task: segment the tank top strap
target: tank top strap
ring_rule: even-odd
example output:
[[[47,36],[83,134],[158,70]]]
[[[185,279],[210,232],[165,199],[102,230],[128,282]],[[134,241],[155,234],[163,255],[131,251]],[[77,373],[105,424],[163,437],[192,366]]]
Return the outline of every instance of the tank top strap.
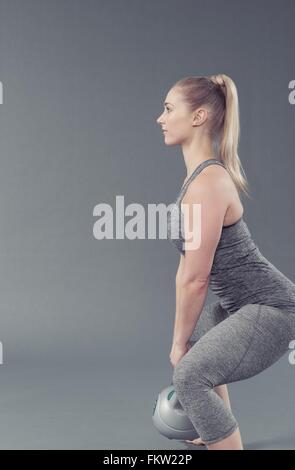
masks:
[[[193,179],[206,167],[212,164],[217,164],[223,166],[225,169],[225,165],[223,163],[216,159],[209,159],[202,162],[202,163],[197,166],[188,179],[182,187],[179,194],[178,199],[179,200],[184,194],[188,186]]]

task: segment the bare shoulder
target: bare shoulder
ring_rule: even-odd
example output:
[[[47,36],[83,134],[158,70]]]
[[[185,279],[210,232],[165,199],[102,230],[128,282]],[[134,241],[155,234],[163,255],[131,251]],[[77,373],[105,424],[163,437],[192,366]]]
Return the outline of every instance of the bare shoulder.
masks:
[[[205,189],[209,187],[216,190],[221,192],[225,198],[232,196],[233,188],[234,184],[229,174],[225,168],[220,165],[214,164],[216,165],[209,165],[202,170],[191,182],[188,188],[188,192],[192,193],[193,192],[199,190]]]
[[[188,203],[203,194],[210,196],[213,196],[214,200],[218,202],[219,207],[223,207],[225,211],[224,222],[225,226],[230,225],[240,218],[244,211],[239,195],[238,191],[230,175],[226,169],[220,165],[209,165],[202,170],[190,183],[182,200],[183,203]]]
[[[224,208],[225,215],[229,213],[232,207],[238,205],[232,202],[236,200],[235,191],[236,191],[235,186],[229,174],[225,168],[220,165],[209,165],[202,170],[190,183],[182,200],[182,203],[188,203],[198,197],[202,194],[207,193],[209,188],[209,194],[214,197],[216,201],[218,200],[219,205]]]
[[[228,184],[232,183],[232,180],[228,172],[223,166],[216,164],[206,166],[198,176],[202,177],[204,177],[200,179],[206,179],[206,177],[212,181],[212,182],[217,181],[222,183],[220,184]]]

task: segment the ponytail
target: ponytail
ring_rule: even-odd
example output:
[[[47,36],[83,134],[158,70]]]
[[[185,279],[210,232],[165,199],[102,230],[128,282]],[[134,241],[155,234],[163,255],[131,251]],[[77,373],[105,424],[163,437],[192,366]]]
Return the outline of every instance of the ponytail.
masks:
[[[238,153],[238,148],[240,133],[240,127],[239,106],[237,90],[233,80],[225,74],[218,74],[210,77],[211,81],[223,91],[225,98],[225,108],[223,130],[219,151],[221,159],[237,187],[244,192],[249,197],[248,187],[249,187],[247,180],[244,177],[240,171],[244,172]]]

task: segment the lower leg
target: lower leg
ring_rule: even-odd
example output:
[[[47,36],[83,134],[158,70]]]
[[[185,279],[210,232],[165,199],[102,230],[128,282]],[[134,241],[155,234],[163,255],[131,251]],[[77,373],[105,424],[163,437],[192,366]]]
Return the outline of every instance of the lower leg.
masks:
[[[244,450],[239,429],[238,427],[232,434],[225,438],[220,441],[213,444],[208,444],[206,445],[209,451],[210,450]]]
[[[220,441],[216,443],[207,445],[208,450],[243,450],[243,446],[239,429],[238,427],[231,435]],[[214,391],[221,397],[230,409],[231,408],[228,391],[226,384],[222,384],[214,387]]]
[[[228,391],[227,386],[226,384],[223,384],[213,387],[213,390],[222,398],[230,410],[231,408]],[[193,440],[186,440],[186,442],[188,442],[192,443],[196,445],[205,445],[205,444],[200,437]],[[224,441],[227,439],[232,436],[229,436],[228,438],[224,439]],[[214,443],[213,447],[215,445]],[[228,444],[227,442],[226,445]]]

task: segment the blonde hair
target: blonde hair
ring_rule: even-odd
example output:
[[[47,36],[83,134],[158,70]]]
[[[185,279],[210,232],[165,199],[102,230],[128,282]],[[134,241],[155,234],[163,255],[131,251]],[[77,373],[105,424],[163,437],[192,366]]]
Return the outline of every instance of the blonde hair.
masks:
[[[204,105],[208,105],[211,112],[208,119],[209,123],[208,132],[213,144],[213,148],[221,161],[231,176],[234,183],[238,191],[243,191],[250,198],[248,190],[249,185],[238,154],[238,146],[240,134],[239,104],[237,90],[233,80],[228,76],[224,74],[220,74],[207,77],[185,77],[174,84],[172,88],[179,88],[191,111],[193,111],[199,107]]]

